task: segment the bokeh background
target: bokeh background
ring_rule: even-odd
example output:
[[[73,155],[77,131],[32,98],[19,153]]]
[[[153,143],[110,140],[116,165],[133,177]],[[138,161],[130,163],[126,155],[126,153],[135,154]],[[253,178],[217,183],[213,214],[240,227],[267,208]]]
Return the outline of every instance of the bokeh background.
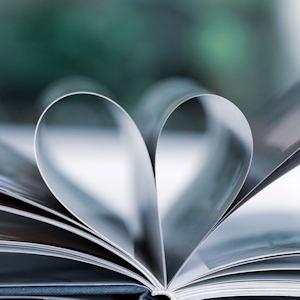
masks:
[[[158,80],[173,76],[182,76],[194,79],[212,92],[228,98],[239,106],[246,115],[251,114],[267,101],[280,95],[300,79],[300,0],[294,0],[107,0],[0,0],[0,98],[1,108],[0,119],[12,122],[36,122],[39,113],[37,103],[40,95],[52,83],[62,78],[72,76],[86,77],[98,81],[112,91],[117,101],[130,112],[144,91]]]

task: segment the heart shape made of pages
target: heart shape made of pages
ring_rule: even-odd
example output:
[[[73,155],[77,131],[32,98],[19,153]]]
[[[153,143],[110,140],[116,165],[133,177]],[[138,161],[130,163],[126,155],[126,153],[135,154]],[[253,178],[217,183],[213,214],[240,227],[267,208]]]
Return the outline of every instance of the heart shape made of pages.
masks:
[[[48,187],[60,202],[78,219],[95,232],[97,236],[146,266],[161,283],[166,283],[166,273],[169,281],[212,230],[230,205],[241,188],[249,170],[252,154],[252,138],[250,128],[243,114],[229,101],[221,97],[204,93],[198,86],[186,80],[173,79],[160,84],[147,94],[137,114],[136,122],[115,102],[102,94],[91,91],[82,91],[79,87],[57,99],[48,106],[40,118],[36,128],[35,139],[36,158],[39,170]]]

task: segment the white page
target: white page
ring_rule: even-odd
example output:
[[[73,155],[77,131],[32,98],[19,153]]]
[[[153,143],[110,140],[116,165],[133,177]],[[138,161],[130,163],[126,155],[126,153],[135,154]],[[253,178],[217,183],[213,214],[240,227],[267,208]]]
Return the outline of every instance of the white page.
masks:
[[[292,170],[276,180],[257,194],[233,213],[203,242],[198,250],[186,264],[179,276],[171,284],[171,288],[181,286],[214,270],[216,270],[245,261],[282,254],[291,254],[299,252],[300,234],[300,187],[299,183],[300,173],[299,165]],[[199,265],[194,265],[196,260]]]

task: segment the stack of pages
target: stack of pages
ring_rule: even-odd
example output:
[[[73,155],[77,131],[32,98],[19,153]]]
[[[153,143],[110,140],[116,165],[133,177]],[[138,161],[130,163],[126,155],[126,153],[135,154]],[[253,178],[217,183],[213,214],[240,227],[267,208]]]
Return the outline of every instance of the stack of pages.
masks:
[[[128,114],[98,84],[65,80],[43,94],[43,103],[47,105],[36,126],[34,138],[34,159],[24,151],[26,145],[8,136],[1,138],[0,151],[0,298],[85,299],[156,299],[206,299],[241,296],[300,296],[300,87],[295,87],[278,101],[266,106],[248,122],[239,109],[227,99],[209,93],[190,80],[177,78],[161,82],[146,92],[135,112]]]

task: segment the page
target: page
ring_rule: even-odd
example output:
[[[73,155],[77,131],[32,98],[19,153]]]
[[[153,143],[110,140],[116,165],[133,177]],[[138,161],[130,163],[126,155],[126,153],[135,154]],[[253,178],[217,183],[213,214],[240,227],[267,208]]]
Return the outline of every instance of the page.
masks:
[[[217,228],[201,245],[182,269],[179,276],[171,284],[172,288],[181,286],[195,279],[215,271],[242,263],[246,261],[270,257],[277,255],[290,254],[295,254],[299,253],[299,213],[300,209],[299,204],[300,191],[298,181],[300,175],[299,160],[297,165],[293,169],[273,182],[254,196],[226,219]]]
[[[294,297],[300,297],[300,292],[299,287],[300,279],[298,271],[274,271],[272,272],[257,272],[246,274],[234,275],[210,280],[205,284],[202,282],[197,283],[191,287],[182,289],[174,293],[178,299],[203,299],[232,297],[255,296],[263,297],[266,296],[287,297],[285,296]]]
[[[296,85],[275,101],[269,101],[257,112],[249,120],[250,125],[253,133],[254,141],[254,151],[253,160],[249,174],[244,186],[234,203],[235,205],[240,201],[255,187],[270,174],[283,162],[287,159],[300,148],[300,129],[299,125],[300,113],[300,103],[299,99],[300,93],[300,83]]]
[[[247,194],[242,200],[238,201],[239,197],[242,194],[239,194],[237,198],[234,202],[231,208],[230,208],[219,222],[220,223],[247,201],[249,200],[255,195],[261,191],[274,181],[290,171],[299,165],[300,157],[300,149],[298,149],[287,159],[280,164],[273,172],[269,174],[266,178],[256,185],[256,187]]]
[[[252,139],[250,129],[246,120],[240,111],[226,99],[215,95],[201,94],[202,90],[187,80],[174,79],[164,82],[146,96],[143,113],[147,116],[147,108],[149,108],[149,117],[142,118],[140,127],[147,142],[152,161],[155,166],[155,175],[159,202],[165,203],[166,187],[171,190],[176,188],[180,177],[185,183],[185,187],[175,195],[175,201],[169,205],[169,209],[162,217],[162,226],[167,264],[168,280],[172,278],[183,263],[210,231],[225,212],[239,191],[246,177],[251,160],[252,150]],[[164,176],[167,156],[171,162],[168,166],[175,175],[171,177]],[[166,140],[171,141],[170,137],[174,137],[168,155],[162,148],[167,144]],[[188,183],[182,175],[185,169],[189,170]],[[194,139],[195,143],[189,143],[185,146],[189,138]],[[184,134],[188,139],[181,138]],[[178,154],[178,149],[184,152]]]

